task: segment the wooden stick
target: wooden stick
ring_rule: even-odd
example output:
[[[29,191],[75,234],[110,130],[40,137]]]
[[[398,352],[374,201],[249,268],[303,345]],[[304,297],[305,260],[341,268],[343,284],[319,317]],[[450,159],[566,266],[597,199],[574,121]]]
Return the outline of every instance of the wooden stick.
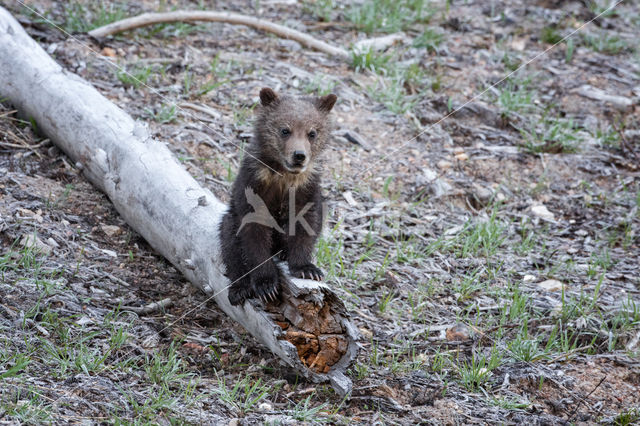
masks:
[[[103,37],[138,28],[161,23],[202,21],[227,23],[237,25],[243,25],[274,34],[280,37],[297,41],[303,45],[330,55],[339,57],[345,60],[350,60],[350,53],[344,49],[329,44],[302,32],[258,18],[230,12],[202,11],[174,11],[163,13],[145,13],[138,16],[124,19],[92,30],[88,34],[94,37]]]

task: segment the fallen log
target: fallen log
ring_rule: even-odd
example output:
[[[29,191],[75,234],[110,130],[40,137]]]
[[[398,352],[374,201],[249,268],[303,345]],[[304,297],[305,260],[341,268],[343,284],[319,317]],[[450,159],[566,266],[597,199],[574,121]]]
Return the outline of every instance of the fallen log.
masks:
[[[180,270],[191,283],[212,297],[221,309],[279,357],[305,377],[315,382],[330,381],[341,396],[351,390],[351,381],[343,374],[357,354],[356,332],[340,299],[324,284],[313,281],[290,278],[288,283],[283,283],[283,301],[265,306],[256,300],[234,308],[228,301],[227,290],[230,283],[223,273],[218,232],[218,224],[226,208],[210,191],[200,186],[179,163],[165,144],[152,138],[146,128],[104,97],[86,81],[62,68],[30,37],[7,11],[0,7],[0,96],[12,103],[22,114],[35,120],[39,129],[69,156],[88,179],[107,195],[126,222],[148,241],[150,245]]]

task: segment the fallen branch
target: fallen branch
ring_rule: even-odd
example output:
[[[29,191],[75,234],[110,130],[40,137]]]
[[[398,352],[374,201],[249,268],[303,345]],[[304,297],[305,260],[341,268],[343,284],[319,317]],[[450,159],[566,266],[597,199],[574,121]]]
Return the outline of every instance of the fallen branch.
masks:
[[[348,60],[350,56],[349,52],[344,49],[328,44],[302,32],[261,19],[235,13],[210,11],[175,11],[164,13],[145,13],[138,16],[125,19],[94,29],[88,34],[94,37],[104,37],[125,31],[156,24],[175,22],[191,22],[196,21],[219,22],[247,26],[274,34],[280,37],[293,40],[313,49]]]
[[[343,304],[325,284],[307,280],[291,279],[289,283],[283,283],[283,301],[276,305],[269,305],[267,310],[259,303],[235,307],[229,303],[226,290],[230,283],[223,273],[225,266],[221,263],[218,224],[226,208],[209,190],[202,188],[182,166],[164,144],[152,138],[146,128],[104,97],[86,81],[63,69],[30,37],[7,11],[0,7],[0,95],[13,103],[22,114],[35,120],[42,131],[74,161],[76,165],[93,184],[107,195],[126,222],[147,240],[151,246],[178,268],[191,283],[215,299],[219,307],[229,316],[244,326],[253,336],[305,377],[315,382],[331,381],[338,393],[343,395],[351,390],[351,382],[343,373],[357,354],[356,329],[350,322]]]

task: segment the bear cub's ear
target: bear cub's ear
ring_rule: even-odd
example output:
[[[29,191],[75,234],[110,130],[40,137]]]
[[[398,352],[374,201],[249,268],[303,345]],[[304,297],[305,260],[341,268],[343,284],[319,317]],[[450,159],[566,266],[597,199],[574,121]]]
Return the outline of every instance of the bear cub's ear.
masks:
[[[276,93],[270,88],[262,88],[260,92],[260,96],[261,104],[266,107],[272,104],[278,100],[278,97]]]
[[[316,108],[320,111],[325,113],[329,113],[331,111],[337,100],[337,96],[334,94],[330,94],[325,96],[317,98],[315,102]]]

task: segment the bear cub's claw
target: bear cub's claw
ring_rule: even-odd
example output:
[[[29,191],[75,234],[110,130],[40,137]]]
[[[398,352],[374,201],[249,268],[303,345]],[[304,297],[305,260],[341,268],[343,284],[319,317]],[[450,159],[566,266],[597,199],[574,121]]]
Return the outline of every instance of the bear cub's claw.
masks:
[[[324,275],[322,271],[317,267],[310,263],[299,267],[290,267],[290,271],[292,275],[299,278],[316,280],[317,281],[322,281]]]
[[[273,302],[277,299],[279,292],[279,278],[277,274],[272,277],[263,277],[255,279],[252,279],[252,286],[254,290],[254,296],[259,298],[266,303]]]
[[[248,280],[244,279],[238,281],[231,285],[228,291],[228,298],[230,303],[234,306],[241,305],[248,299],[254,297],[255,292],[253,290]]]

